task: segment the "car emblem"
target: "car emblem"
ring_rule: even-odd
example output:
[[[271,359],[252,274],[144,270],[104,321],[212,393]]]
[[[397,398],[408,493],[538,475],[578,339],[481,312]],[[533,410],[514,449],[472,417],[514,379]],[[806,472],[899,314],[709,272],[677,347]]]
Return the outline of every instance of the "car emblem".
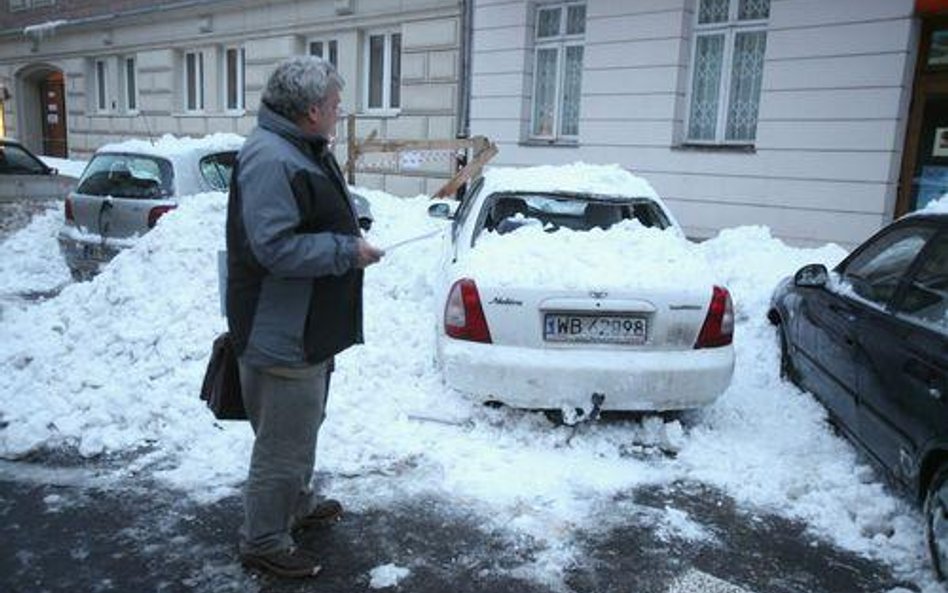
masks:
[[[590,297],[594,298],[595,299],[602,299],[608,296],[608,293],[604,291],[590,291],[589,293]]]
[[[494,297],[490,302],[491,304],[502,305],[509,305],[522,306],[523,302],[519,300],[507,297]]]

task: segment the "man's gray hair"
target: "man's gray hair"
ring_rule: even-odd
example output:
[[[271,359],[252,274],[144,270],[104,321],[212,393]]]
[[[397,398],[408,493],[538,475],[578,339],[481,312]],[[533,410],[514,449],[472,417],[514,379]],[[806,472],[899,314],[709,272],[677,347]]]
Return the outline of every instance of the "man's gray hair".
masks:
[[[334,91],[341,91],[344,87],[344,80],[329,61],[313,56],[294,56],[280,63],[269,78],[261,100],[274,111],[295,122],[308,113],[312,105],[322,106],[328,96]]]

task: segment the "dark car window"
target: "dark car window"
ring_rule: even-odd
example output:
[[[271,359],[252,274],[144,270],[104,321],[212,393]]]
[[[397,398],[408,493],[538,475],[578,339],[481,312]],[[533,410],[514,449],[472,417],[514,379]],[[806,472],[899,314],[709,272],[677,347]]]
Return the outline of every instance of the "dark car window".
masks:
[[[201,174],[205,181],[215,190],[224,191],[228,191],[237,152],[233,151],[214,154],[202,158],[200,162],[200,168]]]
[[[941,233],[923,253],[920,265],[908,284],[907,289],[896,309],[907,316],[928,324],[936,325],[943,329],[948,328],[948,234]]]
[[[852,259],[847,262],[841,273],[843,279],[858,296],[883,306],[889,303],[905,274],[934,231],[930,226],[909,226],[899,228],[879,237],[863,249]]]
[[[658,205],[654,201],[642,199],[633,201],[598,200],[585,196],[539,194],[498,194],[491,196],[486,204],[486,215],[483,220],[483,230],[504,234],[532,221],[543,225],[544,229],[551,231],[563,227],[579,231],[587,231],[596,228],[604,230],[623,220],[633,219],[648,227],[667,228],[670,223]]]
[[[172,165],[168,160],[158,157],[143,155],[117,154],[104,154],[95,155],[85,170],[79,182],[77,192],[88,195],[154,199],[170,196],[173,192],[173,178]]]
[[[43,163],[31,155],[24,149],[18,146],[9,144],[0,145],[0,173],[5,174],[45,174],[48,170]]]

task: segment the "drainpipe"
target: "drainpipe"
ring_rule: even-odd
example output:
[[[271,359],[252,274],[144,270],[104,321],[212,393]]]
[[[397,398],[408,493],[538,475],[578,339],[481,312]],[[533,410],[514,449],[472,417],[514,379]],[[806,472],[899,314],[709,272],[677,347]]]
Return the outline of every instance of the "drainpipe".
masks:
[[[460,68],[456,134],[457,138],[467,138],[470,134],[470,108],[472,43],[473,27],[473,8],[474,0],[461,0],[461,28],[460,51]]]

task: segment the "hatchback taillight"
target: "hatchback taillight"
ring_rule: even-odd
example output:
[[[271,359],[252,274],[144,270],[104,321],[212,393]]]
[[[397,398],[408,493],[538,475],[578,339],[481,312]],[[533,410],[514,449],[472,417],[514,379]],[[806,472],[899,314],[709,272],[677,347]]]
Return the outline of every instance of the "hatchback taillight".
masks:
[[[71,199],[67,196],[64,202],[64,217],[67,222],[75,222],[72,203]]]
[[[734,319],[733,308],[730,294],[725,288],[714,286],[711,303],[709,309],[695,345],[695,349],[726,346],[732,343],[734,326]]]
[[[445,333],[452,338],[485,343],[491,343],[491,338],[476,285],[473,280],[465,278],[455,282],[449,293],[445,307],[444,320]]]
[[[159,218],[163,215],[169,211],[174,209],[176,207],[172,205],[167,205],[163,206],[158,206],[154,207],[149,211],[148,216],[148,227],[153,228],[156,224]]]

